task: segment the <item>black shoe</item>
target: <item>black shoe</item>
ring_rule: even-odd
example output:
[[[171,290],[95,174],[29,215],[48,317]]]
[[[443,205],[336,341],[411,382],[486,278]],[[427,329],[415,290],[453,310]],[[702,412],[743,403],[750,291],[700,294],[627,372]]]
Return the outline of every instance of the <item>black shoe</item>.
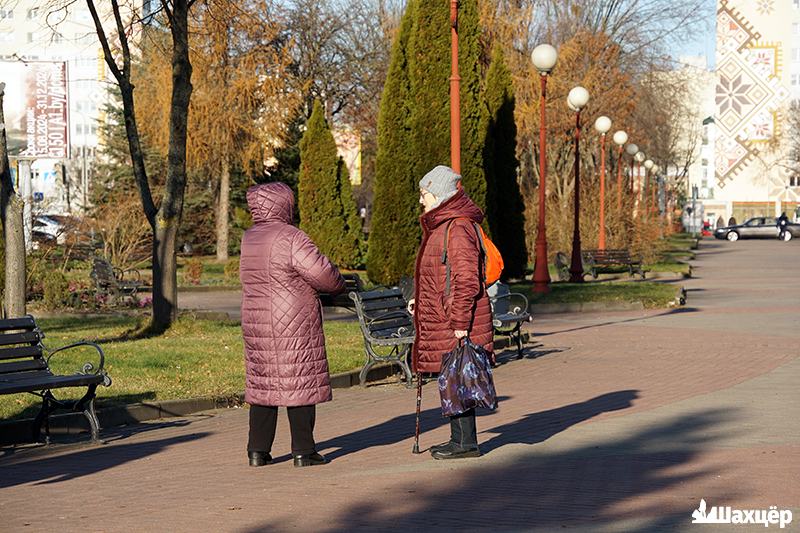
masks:
[[[321,454],[314,452],[315,453],[304,455],[294,455],[293,457],[294,467],[302,467],[318,465],[326,464],[327,460]]]
[[[257,467],[264,466],[272,463],[272,458],[269,453],[263,452],[254,451],[252,452],[248,452],[249,462],[250,467]]]
[[[429,450],[432,453],[436,451],[439,451],[447,449],[453,445],[452,441],[448,441],[443,443],[431,446]]]
[[[480,451],[477,446],[465,448],[459,446],[451,443],[451,445],[431,452],[432,457],[437,460],[451,459],[468,458],[473,458],[481,456]]]

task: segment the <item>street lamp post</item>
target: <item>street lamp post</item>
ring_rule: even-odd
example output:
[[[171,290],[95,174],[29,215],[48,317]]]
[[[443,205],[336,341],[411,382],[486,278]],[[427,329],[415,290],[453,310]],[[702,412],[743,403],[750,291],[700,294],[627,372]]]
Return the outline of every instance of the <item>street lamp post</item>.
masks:
[[[598,249],[605,250],[605,175],[606,145],[606,138],[607,132],[611,129],[612,123],[611,119],[605,116],[601,116],[596,119],[594,126],[596,130],[600,133],[601,157],[600,190],[600,215],[599,226]]]
[[[642,189],[643,189],[641,180],[642,168],[642,163],[646,160],[646,155],[641,151],[637,152],[634,157],[637,164],[636,177],[636,191],[637,207],[641,202],[642,200],[647,198],[642,197]]]
[[[650,170],[653,174],[653,178],[655,181],[655,186],[653,189],[653,210],[661,217],[661,206],[659,200],[661,193],[661,179],[658,174],[660,167],[654,163]]]
[[[575,183],[574,188],[574,220],[573,245],[570,272],[570,282],[577,283],[583,283],[583,271],[581,247],[580,232],[580,153],[579,146],[581,127],[581,110],[585,107],[589,100],[590,96],[588,92],[585,88],[579,86],[574,88],[569,92],[567,100],[568,105],[576,114],[576,123],[574,139],[575,162],[574,165]]]
[[[451,44],[451,66],[450,89],[451,133],[451,166],[454,171],[459,174],[461,173],[460,166],[460,81],[458,61],[459,56],[458,47],[458,0],[450,0]]]
[[[545,293],[549,291],[550,280],[548,265],[548,250],[546,234],[545,213],[546,191],[546,174],[547,170],[546,157],[546,110],[545,112],[547,78],[557,62],[557,50],[549,44],[541,44],[534,49],[531,56],[533,63],[540,75],[540,104],[539,159],[539,197],[537,235],[535,246],[535,259],[533,279],[533,292]]]
[[[620,214],[622,211],[622,157],[624,146],[628,139],[627,132],[620,130],[615,132],[612,139],[614,143],[618,146],[617,163],[617,209]]]
[[[645,167],[644,186],[644,193],[643,198],[645,206],[645,217],[649,217],[652,210],[650,203],[650,192],[652,188],[650,177],[651,170],[654,165],[654,161],[648,159],[644,161],[643,166]]]
[[[631,158],[630,177],[630,192],[632,196],[634,189],[634,169],[635,155],[640,151],[637,145],[632,143],[627,146],[625,150]]]
[[[654,210],[657,212],[658,216],[661,216],[661,207],[659,197],[660,199],[662,185],[662,181],[659,175],[660,167],[656,164],[654,164],[651,169],[651,171],[654,177],[656,186],[653,192],[653,200]]]

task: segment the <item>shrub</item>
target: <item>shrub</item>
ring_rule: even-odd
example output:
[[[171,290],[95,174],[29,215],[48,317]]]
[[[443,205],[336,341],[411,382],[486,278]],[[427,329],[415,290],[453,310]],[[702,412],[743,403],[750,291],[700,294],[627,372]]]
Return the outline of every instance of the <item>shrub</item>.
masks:
[[[46,309],[51,310],[62,308],[67,304],[70,298],[69,284],[64,274],[59,270],[51,270],[44,275],[42,280],[43,290],[43,302]]]
[[[201,259],[197,258],[189,259],[184,267],[184,280],[189,283],[195,285],[200,285],[203,271],[203,264]]]
[[[238,282],[239,278],[239,274],[240,262],[238,258],[232,258],[227,261],[224,270],[224,279],[229,282]]]

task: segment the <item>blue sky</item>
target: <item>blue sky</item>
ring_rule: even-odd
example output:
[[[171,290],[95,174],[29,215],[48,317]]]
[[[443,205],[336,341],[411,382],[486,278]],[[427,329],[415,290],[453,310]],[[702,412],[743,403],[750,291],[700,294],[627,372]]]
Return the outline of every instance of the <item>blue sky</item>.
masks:
[[[714,67],[715,53],[715,32],[716,4],[716,0],[707,0],[708,6],[703,11],[702,15],[705,19],[704,24],[704,28],[696,33],[693,39],[686,40],[672,54],[674,58],[684,55],[706,55],[709,68]]]

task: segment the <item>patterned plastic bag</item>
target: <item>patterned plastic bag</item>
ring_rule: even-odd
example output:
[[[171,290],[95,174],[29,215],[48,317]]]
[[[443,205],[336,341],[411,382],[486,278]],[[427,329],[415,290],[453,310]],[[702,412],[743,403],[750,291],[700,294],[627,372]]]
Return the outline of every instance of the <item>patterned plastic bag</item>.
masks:
[[[467,338],[453,350],[443,356],[441,369],[438,379],[443,416],[452,416],[460,414],[476,407],[484,407],[493,410],[497,407],[497,401],[490,361],[490,355],[484,348],[473,343]]]

